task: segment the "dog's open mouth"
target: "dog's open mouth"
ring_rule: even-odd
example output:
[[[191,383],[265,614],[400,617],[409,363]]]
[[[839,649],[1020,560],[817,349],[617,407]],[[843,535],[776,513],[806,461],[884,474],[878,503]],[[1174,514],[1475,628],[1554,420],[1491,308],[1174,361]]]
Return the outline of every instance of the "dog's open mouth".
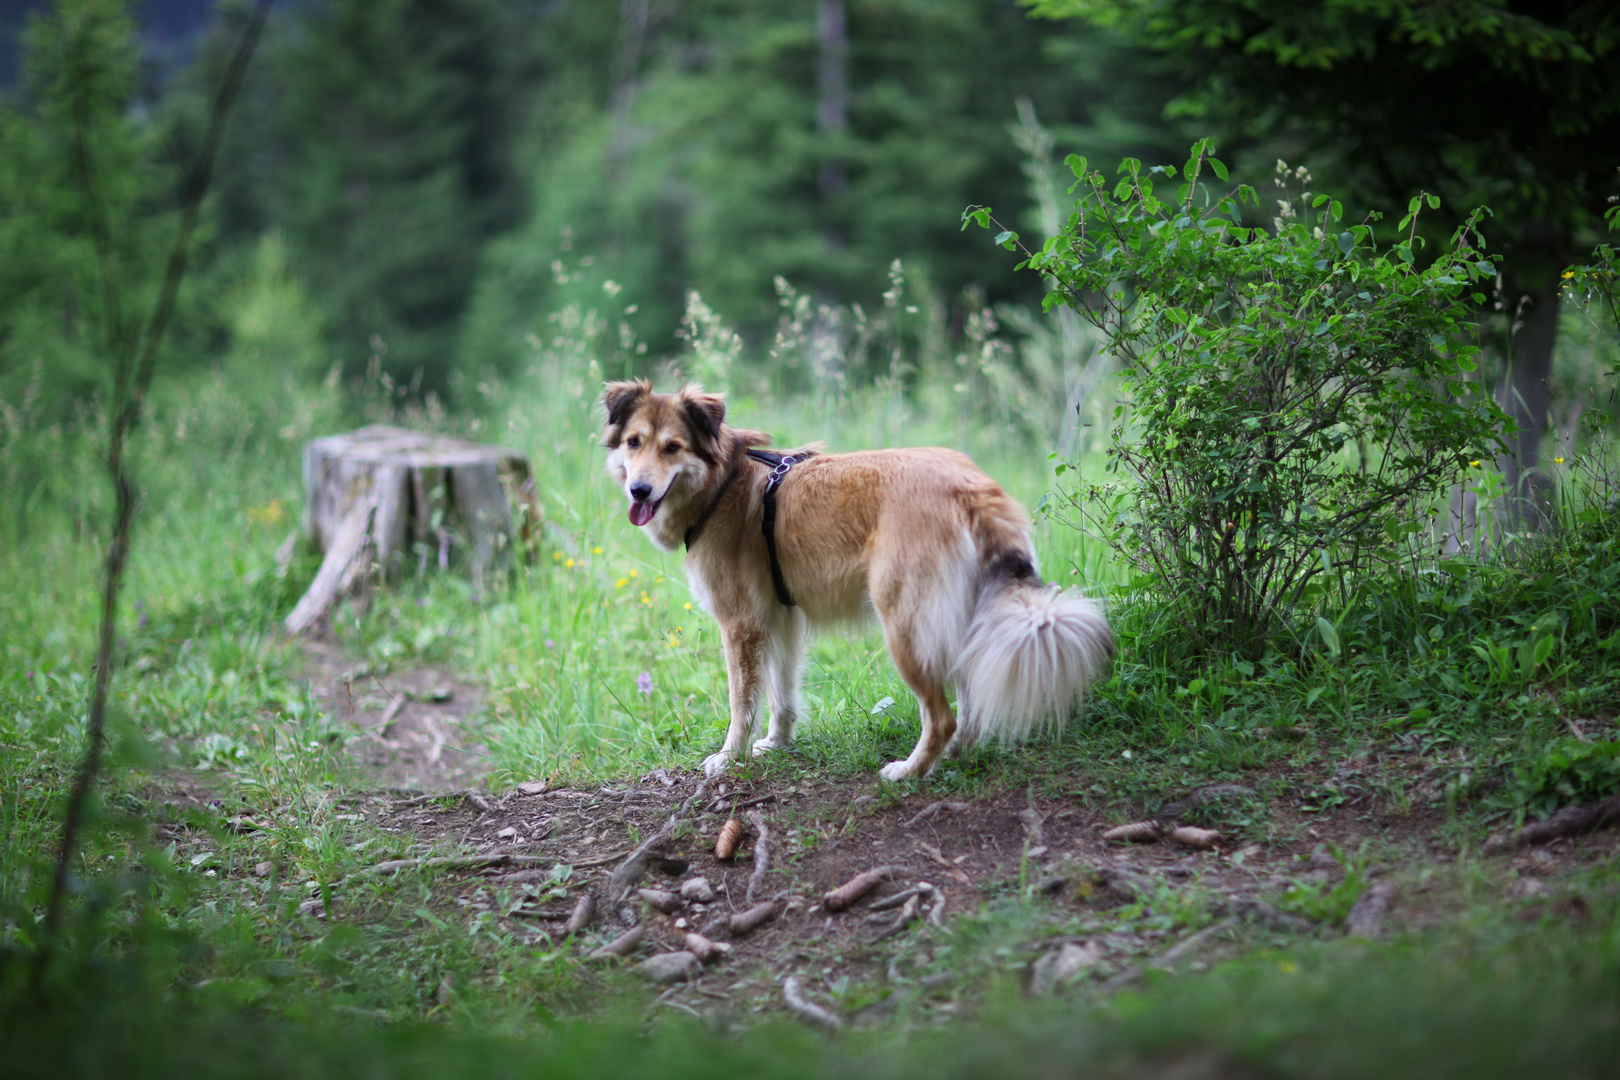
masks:
[[[629,508],[629,519],[632,524],[639,527],[644,526],[653,519],[663,500],[659,499],[650,501],[632,501]]]

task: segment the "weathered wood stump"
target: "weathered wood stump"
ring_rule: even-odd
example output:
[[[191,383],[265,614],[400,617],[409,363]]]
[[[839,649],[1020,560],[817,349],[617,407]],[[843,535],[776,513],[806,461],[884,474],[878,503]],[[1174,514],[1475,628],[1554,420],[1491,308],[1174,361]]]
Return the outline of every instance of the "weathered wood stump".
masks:
[[[299,634],[323,615],[335,599],[373,571],[394,572],[414,558],[419,574],[432,561],[447,569],[453,551],[467,558],[477,591],[491,569],[509,563],[515,546],[529,544],[539,526],[539,509],[527,458],[514,451],[449,437],[383,426],[371,426],[348,433],[315,439],[305,445],[303,470],[305,493],[303,529],[307,542],[326,555],[312,584],[285,621],[288,633]],[[522,525],[516,532],[509,499],[519,502]]]

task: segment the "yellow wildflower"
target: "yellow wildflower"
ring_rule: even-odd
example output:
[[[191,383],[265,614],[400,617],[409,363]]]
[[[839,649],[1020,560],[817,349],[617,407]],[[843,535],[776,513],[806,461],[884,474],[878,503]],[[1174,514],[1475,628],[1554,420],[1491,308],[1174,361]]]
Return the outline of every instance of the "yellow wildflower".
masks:
[[[599,546],[592,547],[591,554],[595,555],[599,555],[603,553],[603,548]]]
[[[615,583],[615,588],[622,588],[628,585],[628,578],[620,578]]]
[[[1565,458],[1560,456],[1553,459],[1555,464],[1562,464],[1565,462]]]

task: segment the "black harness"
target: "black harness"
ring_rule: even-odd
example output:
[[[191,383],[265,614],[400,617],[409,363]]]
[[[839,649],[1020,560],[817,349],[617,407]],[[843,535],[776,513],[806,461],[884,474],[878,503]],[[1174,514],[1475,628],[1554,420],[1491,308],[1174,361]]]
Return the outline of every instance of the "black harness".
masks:
[[[773,583],[779,601],[786,607],[796,606],[781,571],[775,537],[776,507],[776,492],[793,466],[815,454],[814,450],[787,456],[763,449],[745,447],[739,439],[726,474],[706,509],[684,534],[684,546],[689,550],[735,478],[741,458],[747,456],[772,467],[763,494],[761,530],[766,543]]]

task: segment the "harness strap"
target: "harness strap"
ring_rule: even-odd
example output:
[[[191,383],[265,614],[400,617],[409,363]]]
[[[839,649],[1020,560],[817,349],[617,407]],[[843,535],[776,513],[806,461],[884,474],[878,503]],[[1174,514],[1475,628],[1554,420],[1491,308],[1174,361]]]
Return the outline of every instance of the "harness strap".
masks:
[[[685,532],[683,539],[685,548],[689,551],[701,530],[710,518],[735,478],[740,461],[746,448],[739,437],[735,443],[726,474],[715,494],[699,517]]]
[[[749,456],[773,466],[763,493],[762,520],[761,525],[768,553],[773,583],[779,601],[786,607],[796,606],[782,574],[775,540],[776,492],[783,480],[794,465],[812,455],[808,453],[786,456],[751,448],[747,452]]]
[[[734,480],[741,460],[745,455],[770,466],[772,470],[767,479],[763,495],[761,528],[766,544],[774,587],[779,601],[786,607],[796,606],[781,570],[775,536],[776,493],[783,480],[794,465],[814,455],[814,451],[793,455],[782,455],[771,451],[746,447],[737,439],[727,472],[715,494],[703,512],[684,534],[684,546],[689,550]]]

